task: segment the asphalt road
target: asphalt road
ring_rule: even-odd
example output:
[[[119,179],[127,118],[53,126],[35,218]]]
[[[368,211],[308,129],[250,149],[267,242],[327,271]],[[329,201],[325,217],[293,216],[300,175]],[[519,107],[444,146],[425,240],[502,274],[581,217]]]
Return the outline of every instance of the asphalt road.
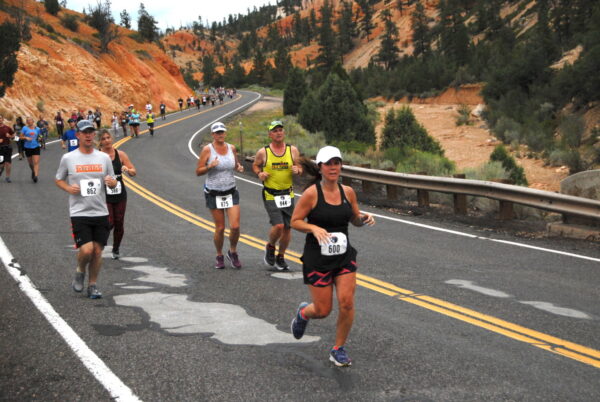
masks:
[[[170,115],[166,121],[157,121],[156,135],[123,140],[120,145],[137,167],[138,176],[127,182],[129,196],[121,261],[106,258],[98,285],[105,298],[93,301],[70,289],[75,262],[66,197],[52,182],[62,151],[55,143],[42,153],[40,182],[33,184],[25,161],[13,160],[13,184],[0,182],[1,228],[0,254],[5,265],[0,272],[0,400],[57,400],[232,401],[329,400],[392,401],[592,401],[600,398],[600,251],[589,244],[545,239],[522,240],[506,234],[482,233],[470,227],[427,221],[360,206],[381,216],[373,228],[351,228],[350,239],[359,252],[359,276],[356,298],[357,317],[347,347],[354,366],[338,369],[328,362],[328,351],[334,341],[336,310],[327,319],[311,321],[302,342],[292,339],[288,328],[298,303],[309,298],[299,274],[303,235],[294,232],[289,259],[293,272],[281,275],[263,266],[263,248],[269,227],[256,178],[251,174],[238,175],[242,214],[240,254],[244,269],[215,271],[210,214],[205,207],[202,192],[203,177],[195,177],[196,156],[208,124],[256,99],[256,94],[242,92],[242,97],[220,106]],[[9,273],[22,280],[29,280],[54,310],[52,325],[25,294],[28,285],[18,283]]]

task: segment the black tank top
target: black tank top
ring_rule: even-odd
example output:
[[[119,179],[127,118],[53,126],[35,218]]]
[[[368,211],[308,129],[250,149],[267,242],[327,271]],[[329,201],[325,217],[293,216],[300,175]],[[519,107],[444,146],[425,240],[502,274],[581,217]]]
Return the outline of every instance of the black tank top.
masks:
[[[120,184],[121,188],[121,193],[112,195],[107,192],[106,199],[107,203],[118,203],[122,201],[127,199],[127,195],[125,186],[122,177],[122,162],[121,162],[118,150],[115,150],[115,157],[112,161],[113,169],[116,176],[117,180]]]
[[[316,206],[310,212],[307,217],[307,222],[320,227],[328,231],[329,233],[338,232],[344,233],[348,239],[347,251],[343,255],[325,256],[321,255],[321,248],[317,240],[312,233],[307,233],[302,260],[305,268],[324,272],[340,268],[347,265],[352,261],[356,261],[357,251],[351,246],[348,235],[348,225],[353,215],[352,207],[346,197],[342,186],[338,184],[342,202],[338,205],[327,204],[319,182],[316,186],[318,197]]]

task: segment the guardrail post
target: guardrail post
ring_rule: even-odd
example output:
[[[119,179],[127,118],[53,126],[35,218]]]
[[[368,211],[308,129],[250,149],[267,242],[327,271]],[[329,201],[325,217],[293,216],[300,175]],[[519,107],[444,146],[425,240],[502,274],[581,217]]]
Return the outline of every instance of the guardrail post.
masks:
[[[417,198],[418,206],[421,207],[429,207],[429,192],[426,190],[417,189]],[[421,175],[427,175],[427,172],[419,172],[416,174]]]
[[[498,218],[501,220],[510,220],[514,218],[514,216],[513,203],[509,201],[499,201],[499,211]]]
[[[398,187],[393,185],[386,185],[386,190],[387,200],[393,201],[398,199]],[[395,172],[395,168],[386,168],[388,169],[384,169],[387,171]]]
[[[373,189],[372,182],[371,182],[364,180],[362,182],[362,189],[363,193],[368,194],[372,192],[372,187]],[[371,164],[367,163],[368,164],[360,164],[357,166],[364,168],[370,169],[371,168]]]
[[[342,184],[347,186],[351,186],[352,182],[352,180],[351,178],[342,176]]]
[[[465,194],[453,194],[454,206],[454,210],[455,214],[464,215],[468,214],[467,213],[467,198]],[[456,174],[452,176],[455,178],[459,178],[463,179],[466,177],[465,174]]]

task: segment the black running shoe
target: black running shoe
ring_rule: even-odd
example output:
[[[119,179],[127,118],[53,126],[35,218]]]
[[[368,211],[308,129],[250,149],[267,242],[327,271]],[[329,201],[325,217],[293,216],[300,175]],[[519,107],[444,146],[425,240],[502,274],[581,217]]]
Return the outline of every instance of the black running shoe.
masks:
[[[289,270],[289,266],[286,262],[283,255],[282,254],[278,254],[275,260],[275,266],[277,270],[282,271],[287,271]]]
[[[270,245],[271,244],[267,244],[265,250],[264,261],[267,266],[273,267],[275,263],[275,247]]]

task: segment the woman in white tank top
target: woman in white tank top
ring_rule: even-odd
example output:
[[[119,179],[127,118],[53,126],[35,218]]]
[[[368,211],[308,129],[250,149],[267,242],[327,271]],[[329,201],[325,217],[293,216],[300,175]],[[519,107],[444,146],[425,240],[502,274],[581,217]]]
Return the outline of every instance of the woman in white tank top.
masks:
[[[216,122],[211,127],[213,142],[202,149],[196,169],[196,176],[207,175],[204,187],[204,193],[207,208],[211,211],[215,225],[214,242],[217,253],[215,268],[220,270],[225,267],[224,260],[227,259],[232,268],[240,269],[242,267],[236,249],[240,233],[240,219],[239,194],[235,186],[234,171],[243,172],[243,167],[238,161],[235,147],[225,142],[226,128],[222,122]],[[225,211],[229,220],[230,240],[230,248],[225,256],[222,251],[224,242],[225,218]]]

